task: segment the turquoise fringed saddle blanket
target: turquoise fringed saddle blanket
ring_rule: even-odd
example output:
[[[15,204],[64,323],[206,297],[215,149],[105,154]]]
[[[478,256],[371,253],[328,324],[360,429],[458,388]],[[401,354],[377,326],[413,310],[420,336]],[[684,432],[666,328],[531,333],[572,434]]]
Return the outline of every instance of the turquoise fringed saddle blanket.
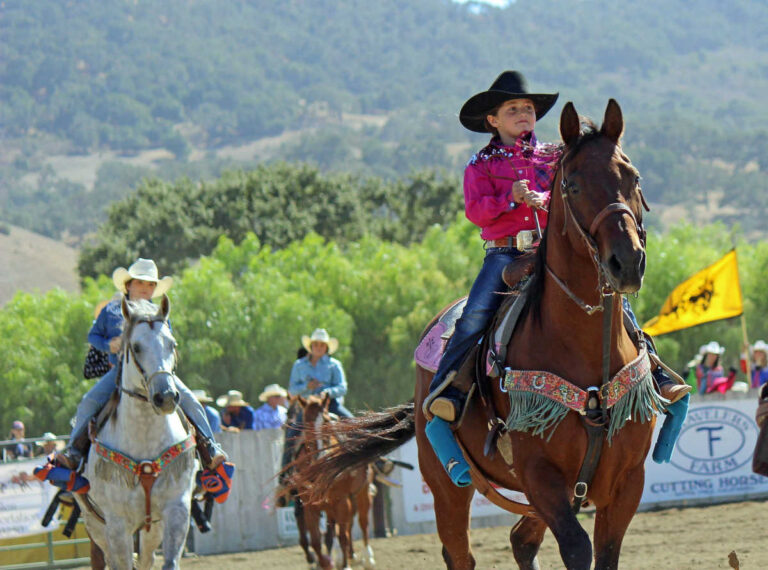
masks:
[[[548,441],[557,427],[570,410],[585,415],[588,403],[588,393],[556,374],[544,371],[506,369],[501,384],[503,390],[509,393],[511,410],[506,422],[507,429],[516,431],[527,432],[544,437],[546,431]],[[630,420],[645,422],[650,420],[655,413],[664,411],[666,401],[661,398],[654,389],[650,360],[644,349],[636,359],[626,365],[606,384],[599,388],[598,397],[610,414],[607,438],[610,443],[613,436]]]

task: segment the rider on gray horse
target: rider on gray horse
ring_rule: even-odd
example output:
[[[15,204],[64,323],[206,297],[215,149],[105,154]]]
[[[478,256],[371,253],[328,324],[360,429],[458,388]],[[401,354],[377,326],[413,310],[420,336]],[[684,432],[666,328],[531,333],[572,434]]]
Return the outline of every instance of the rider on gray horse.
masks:
[[[99,413],[115,390],[118,371],[118,353],[120,349],[123,320],[120,299],[110,301],[101,311],[95,320],[88,336],[89,343],[97,349],[109,353],[111,368],[85,395],[78,406],[68,446],[64,452],[57,454],[56,461],[65,468],[76,469],[83,459],[88,443],[88,423]],[[148,300],[163,295],[172,285],[172,277],[158,278],[158,270],[153,260],[140,258],[127,269],[120,267],[113,272],[113,281],[117,289],[130,300]],[[205,467],[213,471],[228,458],[215,440],[204,410],[193,393],[179,378],[175,377],[176,388],[180,397],[179,404],[197,431],[196,439],[198,451]]]

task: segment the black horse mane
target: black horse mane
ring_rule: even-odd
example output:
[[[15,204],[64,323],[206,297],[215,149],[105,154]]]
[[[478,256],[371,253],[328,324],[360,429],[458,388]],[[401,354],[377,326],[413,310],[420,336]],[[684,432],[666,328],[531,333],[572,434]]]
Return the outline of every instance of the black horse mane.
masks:
[[[543,232],[542,239],[536,253],[534,268],[527,287],[528,292],[527,299],[519,317],[521,321],[530,313],[535,322],[540,322],[541,314],[541,307],[544,290],[546,267],[545,263],[547,250],[547,238],[549,231],[550,225],[549,222]],[[566,147],[558,162],[557,169],[561,168],[566,155],[573,156],[579,152],[586,144],[599,138],[603,135],[590,119],[582,117],[579,137],[570,147]],[[554,176],[550,188],[550,208],[556,192],[555,183],[557,176]]]

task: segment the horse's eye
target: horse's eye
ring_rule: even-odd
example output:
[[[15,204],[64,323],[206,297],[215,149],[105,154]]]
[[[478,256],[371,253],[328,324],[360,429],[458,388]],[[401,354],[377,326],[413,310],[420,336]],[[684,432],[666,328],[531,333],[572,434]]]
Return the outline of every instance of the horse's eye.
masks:
[[[141,351],[141,347],[139,343],[134,343],[132,348],[133,348],[134,353],[139,354]]]
[[[640,186],[642,178],[639,175],[635,177],[635,186]]]

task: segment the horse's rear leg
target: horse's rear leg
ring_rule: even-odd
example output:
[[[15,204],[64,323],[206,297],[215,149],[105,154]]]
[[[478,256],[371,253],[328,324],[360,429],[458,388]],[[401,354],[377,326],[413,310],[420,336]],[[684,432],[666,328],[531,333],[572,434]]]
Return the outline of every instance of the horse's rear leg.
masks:
[[[540,520],[528,517],[523,517],[515,524],[510,533],[510,541],[515,559],[518,565],[521,570],[539,570],[537,555],[547,527],[545,523]]]
[[[366,484],[357,494],[356,498],[358,521],[361,530],[363,543],[363,565],[366,570],[372,570],[375,566],[375,561],[372,548],[369,543],[369,532],[370,512],[372,500],[370,485]]]
[[[433,481],[429,484],[434,496],[434,503],[438,534],[443,545],[442,554],[447,568],[451,570],[471,570],[475,568],[475,560],[472,554],[469,538],[470,510],[470,503],[475,490],[472,486],[461,488],[455,486],[445,473],[442,466],[437,464],[440,485]]]
[[[615,488],[611,494],[613,500],[608,504],[597,509],[596,513],[594,534],[595,552],[595,570],[610,570],[618,568],[620,551],[624,535],[639,505],[644,485],[644,465],[642,464],[628,472],[622,483]]]

